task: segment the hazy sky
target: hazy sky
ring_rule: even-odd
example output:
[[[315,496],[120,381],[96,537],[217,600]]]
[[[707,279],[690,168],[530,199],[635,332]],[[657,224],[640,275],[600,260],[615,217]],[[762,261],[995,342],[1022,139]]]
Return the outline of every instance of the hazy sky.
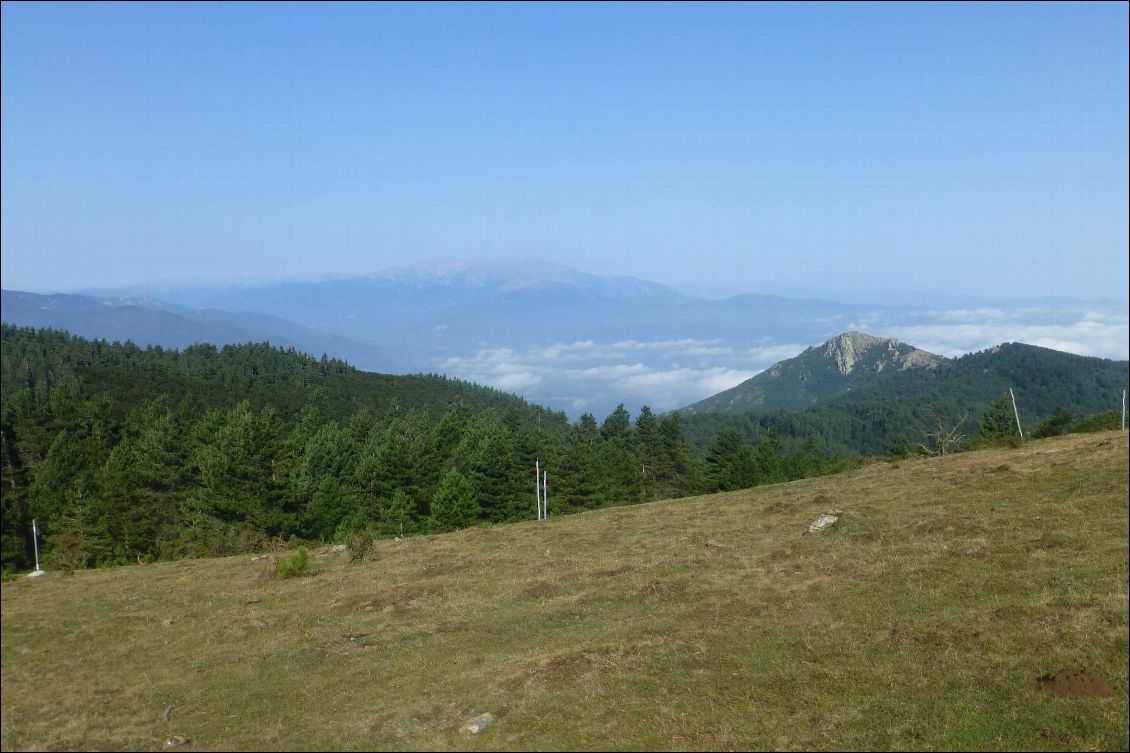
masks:
[[[2,13],[2,269],[5,288],[56,290],[201,276],[361,273],[432,257],[542,257],[598,273],[626,274],[712,291],[804,292],[914,290],[981,295],[1128,298],[1128,4],[621,5],[52,5],[4,3]]]

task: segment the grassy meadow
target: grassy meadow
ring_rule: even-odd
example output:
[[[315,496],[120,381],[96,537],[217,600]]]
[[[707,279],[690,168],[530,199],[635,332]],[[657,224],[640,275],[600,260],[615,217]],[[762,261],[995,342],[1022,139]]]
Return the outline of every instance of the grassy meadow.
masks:
[[[245,556],[48,575],[2,585],[2,749],[161,749],[173,735],[186,739],[180,750],[271,749],[943,749],[1126,750],[1128,745],[1128,449],[1126,433],[1110,432],[1027,442],[1022,447],[868,465],[851,472],[730,493],[603,510],[559,518],[377,544],[362,563],[326,550],[315,555],[316,576],[279,580],[272,563]],[[1115,690],[1113,698],[1068,700],[1036,692],[1037,677],[1069,666],[1097,670]],[[845,511],[837,526],[823,534],[801,535],[822,510],[835,506]],[[489,710],[497,721],[475,738],[458,733],[463,720]]]

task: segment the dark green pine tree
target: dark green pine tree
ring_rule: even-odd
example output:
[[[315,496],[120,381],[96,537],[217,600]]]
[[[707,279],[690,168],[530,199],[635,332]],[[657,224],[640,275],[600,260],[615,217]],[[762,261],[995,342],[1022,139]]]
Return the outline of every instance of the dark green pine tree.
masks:
[[[621,403],[604,421],[600,430],[601,440],[599,454],[599,461],[601,481],[600,486],[600,496],[616,504],[641,502],[643,490],[642,482],[630,417]]]
[[[322,476],[313,492],[303,519],[304,537],[325,540],[331,539],[346,519],[353,516],[361,510],[358,497],[354,490],[333,476]],[[364,518],[362,514],[361,518],[363,527]],[[354,526],[346,526],[347,530]]]
[[[992,402],[980,421],[979,430],[982,437],[993,439],[1002,439],[1010,437],[1019,437],[1014,414],[1009,394],[1004,394]]]
[[[658,421],[648,405],[643,405],[636,419],[636,461],[639,471],[642,499],[646,501],[659,498],[662,484],[660,476],[661,454]]]
[[[727,491],[749,487],[755,485],[756,473],[752,448],[742,441],[735,429],[724,429],[719,432],[707,453],[704,464],[705,468],[704,472],[706,491],[712,492]]]
[[[701,479],[695,449],[684,431],[680,417],[677,413],[668,413],[660,420],[658,428],[660,456],[659,469],[660,490],[663,497],[674,498],[696,493],[701,487]]]
[[[363,505],[376,505],[381,500],[391,500],[397,491],[403,492],[411,501],[411,518],[414,523],[427,520],[430,498],[425,477],[434,465],[425,446],[427,432],[414,415],[392,417],[378,444],[370,440],[361,451],[356,476]]]
[[[776,428],[770,428],[761,438],[754,451],[754,465],[756,484],[770,484],[785,481],[788,477],[788,470],[783,446]]]
[[[245,522],[269,534],[278,534],[291,522],[284,513],[282,503],[283,483],[276,470],[280,461],[282,425],[272,409],[253,412],[248,401],[242,401],[226,412],[208,411],[195,429],[196,445],[190,454],[190,466],[194,468],[200,490],[195,499],[206,504],[206,512],[227,523]]]
[[[560,463],[560,472],[553,475],[555,493],[550,504],[550,511],[566,511],[595,508],[601,505],[600,434],[593,416],[586,412],[569,433]]]
[[[455,465],[471,480],[480,503],[482,519],[495,523],[522,517],[529,508],[526,481],[530,476],[524,472],[513,438],[493,410],[486,410],[470,424],[457,452]]]
[[[434,462],[441,467],[447,466],[468,430],[473,418],[473,414],[470,408],[460,399],[456,399],[448,408],[434,429],[432,445],[434,456]]]
[[[1036,438],[1041,438],[1057,436],[1064,434],[1069,428],[1072,422],[1072,416],[1061,406],[1057,406],[1055,412],[1046,420],[1040,424],[1033,436]]]
[[[177,422],[166,398],[161,397],[144,403],[127,418],[122,439],[113,449],[99,475],[99,493],[92,502],[89,523],[97,530],[106,532],[112,544],[109,551],[101,550],[95,555],[99,563],[130,563],[140,556],[157,556],[161,551],[163,542],[176,540],[180,534],[180,509],[188,488],[187,434]]]
[[[473,525],[479,517],[480,509],[473,485],[466,477],[455,468],[451,468],[443,478],[431,501],[431,529],[438,532],[447,532]]]
[[[356,459],[348,433],[335,421],[330,421],[319,428],[307,441],[297,466],[294,470],[291,483],[291,492],[300,510],[304,510],[311,500],[316,489],[320,488],[324,479],[332,478],[342,482],[353,477],[354,466]]]
[[[819,475],[823,472],[827,464],[827,458],[821,450],[815,437],[810,436],[789,456],[787,475],[789,479],[807,478]]]
[[[402,489],[397,489],[391,498],[381,499],[376,504],[377,531],[382,534],[393,535],[401,535],[411,532],[415,529],[413,514],[415,506],[408,494]]]

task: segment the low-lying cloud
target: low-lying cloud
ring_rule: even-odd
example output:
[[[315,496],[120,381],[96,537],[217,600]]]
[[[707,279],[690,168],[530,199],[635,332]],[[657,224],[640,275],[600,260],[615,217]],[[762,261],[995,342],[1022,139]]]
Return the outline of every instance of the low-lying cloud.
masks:
[[[735,348],[720,342],[685,338],[659,341],[625,340],[609,343],[599,343],[589,340],[553,344],[517,351],[510,348],[482,348],[469,355],[446,358],[439,366],[445,373],[521,394],[535,401],[544,401],[573,415],[586,410],[600,412],[623,402],[634,410],[645,404],[660,412],[678,408],[739,384],[775,362],[783,347],[795,355],[795,346],[773,346],[751,349],[739,357],[748,365],[739,368],[730,363],[735,357]],[[715,365],[714,360],[723,356],[728,363]]]
[[[1014,312],[995,309],[945,311],[935,322],[906,325],[894,325],[889,328],[890,335],[925,350],[949,357],[953,357],[982,350],[1006,342],[1019,342],[1076,354],[1126,360],[1130,347],[1130,321],[1127,316],[1108,312],[1089,311],[1079,314],[1071,321],[1049,321],[1049,311]]]

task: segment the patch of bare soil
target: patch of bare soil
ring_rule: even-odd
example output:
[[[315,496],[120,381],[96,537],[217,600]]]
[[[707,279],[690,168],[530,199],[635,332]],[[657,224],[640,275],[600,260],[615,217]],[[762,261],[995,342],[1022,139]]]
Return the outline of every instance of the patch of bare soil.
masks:
[[[1080,668],[1068,668],[1045,674],[1036,680],[1036,689],[1043,693],[1057,697],[1073,699],[1088,698],[1102,698],[1113,697],[1114,693],[1109,683],[1094,671]]]
[[[534,598],[542,598],[555,595],[560,591],[555,585],[542,581],[525,589],[524,593],[527,597]]]

